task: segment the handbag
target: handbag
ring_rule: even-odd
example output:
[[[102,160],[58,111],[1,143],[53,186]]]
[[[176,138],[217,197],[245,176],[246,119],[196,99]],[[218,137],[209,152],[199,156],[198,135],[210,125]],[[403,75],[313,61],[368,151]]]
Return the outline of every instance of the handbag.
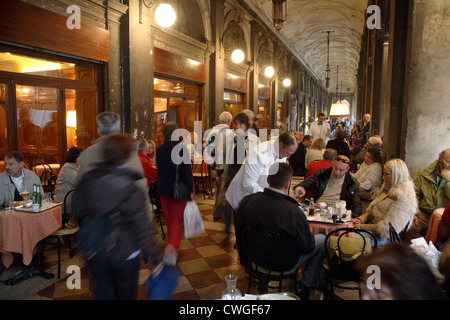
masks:
[[[184,202],[191,200],[191,192],[183,182],[178,181],[178,165],[176,165],[176,172],[175,181],[173,185],[173,199]]]
[[[165,265],[161,271],[156,277],[152,274],[148,277],[144,284],[145,288],[148,290],[146,298],[150,300],[166,300],[171,298],[176,288],[180,276],[180,272],[178,268],[174,266]]]

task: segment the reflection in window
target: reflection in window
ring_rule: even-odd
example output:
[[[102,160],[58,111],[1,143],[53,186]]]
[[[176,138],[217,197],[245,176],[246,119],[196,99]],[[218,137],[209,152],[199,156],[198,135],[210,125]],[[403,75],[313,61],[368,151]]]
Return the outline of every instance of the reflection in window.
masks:
[[[41,59],[5,52],[0,52],[0,71],[4,71],[18,73],[49,77],[60,78],[65,79],[87,81],[91,82],[95,81],[93,68],[81,66],[71,63],[56,61],[45,59]]]
[[[17,85],[16,90],[17,116],[17,123],[19,142],[19,151],[35,154],[43,153],[50,154],[58,154],[59,146],[59,132],[58,121],[57,98],[57,88],[51,88]]]

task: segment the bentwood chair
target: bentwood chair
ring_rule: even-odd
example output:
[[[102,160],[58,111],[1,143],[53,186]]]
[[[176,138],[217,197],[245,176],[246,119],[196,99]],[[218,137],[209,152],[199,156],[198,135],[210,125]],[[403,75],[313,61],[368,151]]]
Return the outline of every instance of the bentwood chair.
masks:
[[[58,279],[60,279],[61,267],[61,246],[63,242],[67,242],[68,248],[69,248],[70,258],[73,258],[73,255],[71,243],[71,238],[75,236],[79,230],[79,225],[74,228],[68,228],[64,226],[59,229],[49,236],[48,238],[52,239],[56,239],[57,246],[58,262]],[[68,216],[69,214],[66,209],[67,209],[67,203],[69,199],[69,195],[73,195],[73,192],[77,189],[71,189],[65,196],[63,204],[63,218]],[[73,214],[73,204],[72,207],[72,212]]]
[[[362,256],[371,253],[373,249],[377,247],[377,237],[370,231],[361,229],[349,228],[340,228],[331,232],[326,236],[324,244],[325,246],[326,258],[324,261],[324,267],[327,277],[327,282],[325,290],[325,299],[330,292],[333,300],[335,293],[335,287],[345,290],[357,290],[361,298],[361,293],[359,283],[362,279],[362,275],[354,269],[355,262]]]
[[[409,228],[410,224],[410,222],[408,222],[404,229],[399,233],[396,230],[390,222],[389,223],[389,236],[390,234],[389,241],[392,242],[405,242],[406,234]]]
[[[150,202],[153,207],[155,215],[157,219],[157,221],[160,225],[163,237],[164,240],[165,238],[165,233],[164,233],[162,220],[161,218],[162,206],[158,190],[158,180],[156,180],[150,184],[148,190],[148,194]]]
[[[288,240],[275,231],[264,228],[253,226],[247,226],[243,232],[243,243],[248,266],[245,271],[249,274],[248,293],[250,293],[252,281],[258,285],[258,293],[266,293],[269,288],[277,288],[279,292],[286,287],[294,287],[293,291],[297,294],[297,276],[299,268],[296,264],[288,265],[293,263],[288,261]],[[272,286],[268,283],[272,282],[278,282],[278,286]],[[287,282],[284,286],[282,281],[288,279],[292,280]]]
[[[210,177],[210,175],[207,164],[206,164],[203,159],[202,162],[197,164],[198,163],[193,162],[192,164],[192,168],[195,191],[197,192],[198,191],[203,193],[203,199],[205,199],[205,194],[208,194],[208,188],[209,186],[210,195],[212,196],[213,194],[212,189],[212,185]]]

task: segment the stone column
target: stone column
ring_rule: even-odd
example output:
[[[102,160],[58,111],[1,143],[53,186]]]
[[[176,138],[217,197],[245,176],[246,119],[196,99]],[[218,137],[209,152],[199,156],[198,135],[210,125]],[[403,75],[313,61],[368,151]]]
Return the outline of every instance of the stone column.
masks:
[[[406,161],[411,174],[415,174],[418,169],[427,165],[438,158],[438,154],[443,150],[450,147],[450,86],[450,65],[448,57],[450,50],[450,44],[447,40],[450,36],[450,2],[446,0],[415,0],[412,28],[411,61],[410,77],[407,114],[408,120],[406,142]]]

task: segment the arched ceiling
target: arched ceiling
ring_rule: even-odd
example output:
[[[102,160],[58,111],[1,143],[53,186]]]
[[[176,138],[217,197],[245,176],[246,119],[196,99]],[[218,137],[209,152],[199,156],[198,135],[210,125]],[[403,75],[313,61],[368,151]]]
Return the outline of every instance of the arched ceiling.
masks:
[[[360,56],[361,38],[365,25],[365,17],[368,1],[364,0],[287,0],[287,18],[279,34],[284,43],[290,47],[298,58],[304,63],[325,86],[325,77],[327,62],[327,31],[332,31],[330,39],[330,59],[331,79],[329,87],[329,92],[336,94],[336,85],[338,84],[338,93],[342,92],[344,94],[354,93],[356,89],[356,77]],[[267,25],[272,26],[273,5],[271,0],[244,0]],[[339,66],[339,74],[337,75],[337,66]]]

